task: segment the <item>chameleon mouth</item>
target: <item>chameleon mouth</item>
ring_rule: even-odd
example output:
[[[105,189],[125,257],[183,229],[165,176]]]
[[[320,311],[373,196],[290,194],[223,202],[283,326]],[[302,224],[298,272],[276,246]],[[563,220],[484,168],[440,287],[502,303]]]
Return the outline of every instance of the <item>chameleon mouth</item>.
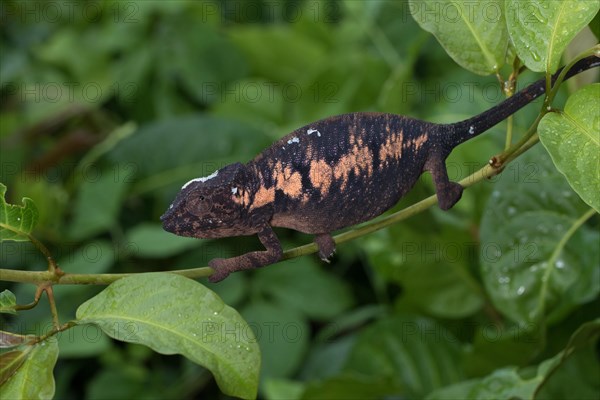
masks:
[[[162,222],[162,226],[164,230],[172,233],[178,234],[178,232],[181,228],[181,224],[177,221],[181,221],[181,220],[175,211],[173,205],[170,205],[168,209],[160,216],[160,221]]]
[[[163,226],[170,220],[174,212],[173,210],[173,206],[171,205],[159,218],[160,220],[163,224]]]
[[[163,229],[168,232],[175,233],[176,229],[176,225],[167,213],[164,213],[160,218],[162,225]]]
[[[172,209],[168,209],[160,218],[164,230],[171,233],[182,236],[199,237],[218,237],[214,235],[214,231],[219,229],[223,224],[223,220],[218,218],[199,218],[196,216],[189,214],[182,215],[177,213]]]

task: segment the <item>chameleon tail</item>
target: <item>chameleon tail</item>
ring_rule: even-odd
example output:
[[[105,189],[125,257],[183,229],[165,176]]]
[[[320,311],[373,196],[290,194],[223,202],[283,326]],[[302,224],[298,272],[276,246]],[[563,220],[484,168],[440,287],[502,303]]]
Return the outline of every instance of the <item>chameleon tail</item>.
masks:
[[[448,148],[452,148],[486,131],[502,121],[545,93],[546,89],[546,83],[545,79],[540,79],[487,111],[476,116],[456,123],[445,125],[440,125],[441,131],[441,140],[449,146]],[[596,55],[592,55],[579,61],[566,73],[564,80],[568,79],[582,72],[595,67],[600,66],[600,57]],[[560,68],[552,77],[552,83],[554,83],[563,68]]]

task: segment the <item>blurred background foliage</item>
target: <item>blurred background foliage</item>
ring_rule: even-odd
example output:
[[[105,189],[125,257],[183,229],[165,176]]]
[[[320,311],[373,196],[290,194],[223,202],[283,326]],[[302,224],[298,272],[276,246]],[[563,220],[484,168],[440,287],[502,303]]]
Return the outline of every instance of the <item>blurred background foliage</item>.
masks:
[[[42,216],[36,236],[51,248],[64,271],[83,273],[159,271],[204,266],[210,258],[236,255],[261,246],[255,238],[234,238],[209,241],[179,238],[162,231],[158,219],[183,182],[235,161],[246,162],[274,140],[311,121],[343,112],[378,111],[405,114],[436,122],[456,121],[481,112],[504,98],[495,77],[479,77],[456,66],[434,39],[413,21],[405,1],[222,1],[191,1],[1,2],[0,83],[1,181],[8,185],[9,202],[17,203],[22,196],[32,197]],[[536,365],[558,353],[581,323],[598,316],[598,219],[580,230],[545,298],[547,320],[532,314],[542,276],[535,272],[512,275],[509,265],[493,251],[509,249],[516,260],[535,267],[539,249],[548,247],[543,234],[524,240],[501,226],[514,212],[510,202],[517,189],[533,209],[563,209],[564,222],[583,206],[540,148],[508,168],[502,176],[470,188],[450,213],[432,209],[396,226],[340,246],[333,264],[321,264],[315,256],[302,257],[253,272],[234,274],[218,285],[206,284],[232,306],[256,329],[262,352],[260,396],[273,399],[297,397],[356,398],[402,393],[404,398],[420,398],[441,387],[501,371],[508,366],[523,367],[506,380],[515,386],[536,375]],[[55,371],[58,398],[118,399],[123,398],[218,398],[219,392],[209,373],[181,357],[157,355],[143,346],[112,342],[94,328],[76,327],[60,336],[60,358]],[[579,398],[598,397],[598,359],[594,351],[580,351],[545,385],[547,398],[561,392],[566,381]],[[503,148],[503,125],[457,149],[448,160],[451,179],[457,180],[475,171]],[[46,265],[30,243],[4,242],[0,262],[4,268],[40,270]],[[40,334],[52,326],[46,302],[3,323],[9,331]],[[54,288],[62,322],[74,317],[76,307],[99,291],[101,287],[59,286]],[[409,205],[434,191],[426,175],[397,208]],[[306,235],[280,229],[279,234],[286,249],[312,240]],[[515,117],[515,132],[523,132],[537,112],[533,105]],[[20,303],[29,303],[34,289],[31,285],[10,285]],[[556,206],[556,192],[572,198]],[[535,78],[527,73],[518,86]]]

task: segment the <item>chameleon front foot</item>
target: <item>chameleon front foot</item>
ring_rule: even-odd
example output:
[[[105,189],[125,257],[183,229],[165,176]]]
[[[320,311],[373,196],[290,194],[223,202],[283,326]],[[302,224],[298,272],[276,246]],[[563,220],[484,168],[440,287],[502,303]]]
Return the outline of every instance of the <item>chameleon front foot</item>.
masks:
[[[208,264],[214,271],[212,275],[208,278],[210,282],[215,283],[220,281],[228,277],[230,273],[231,273],[236,271],[235,266],[233,266],[230,259],[217,258],[211,260]]]
[[[239,271],[254,269],[275,263],[281,259],[281,253],[273,253],[266,251],[260,252],[252,252],[244,255],[226,259],[220,258],[213,259],[208,264],[214,271],[212,275],[208,278],[210,282],[215,283],[227,278],[230,274]]]
[[[258,251],[252,252],[239,256],[227,259],[219,258],[214,259],[209,262],[209,266],[215,271],[209,278],[209,282],[218,282],[224,279],[231,273],[238,271],[253,269],[272,264],[278,262],[282,256],[282,249],[279,241],[275,235],[271,227],[267,225],[258,234],[260,241],[265,247],[267,251]]]

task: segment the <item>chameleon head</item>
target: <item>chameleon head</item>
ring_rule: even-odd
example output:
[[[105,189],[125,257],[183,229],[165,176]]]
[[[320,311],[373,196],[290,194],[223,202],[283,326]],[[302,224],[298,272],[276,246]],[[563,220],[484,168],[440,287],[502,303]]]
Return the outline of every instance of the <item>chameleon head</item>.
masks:
[[[236,230],[245,207],[240,198],[243,191],[242,186],[245,177],[246,167],[240,163],[235,163],[227,166],[206,177],[193,179],[185,184],[165,213],[160,217],[165,230],[180,236],[185,236],[201,238],[214,238],[230,236]]]

